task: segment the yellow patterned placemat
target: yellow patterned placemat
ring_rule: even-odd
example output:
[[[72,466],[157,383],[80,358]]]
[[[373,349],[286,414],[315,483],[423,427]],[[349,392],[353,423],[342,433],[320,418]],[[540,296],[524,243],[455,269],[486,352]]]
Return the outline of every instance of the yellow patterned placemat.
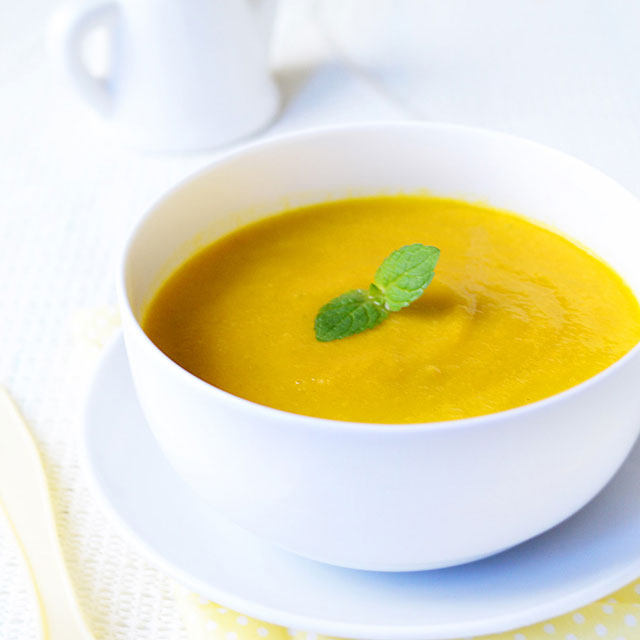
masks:
[[[516,630],[475,637],[479,640],[595,640],[640,640],[640,581],[636,580],[609,596],[565,615]],[[195,640],[334,640],[318,634],[291,629],[263,622],[204,599],[192,593],[180,590],[177,596],[188,631],[188,638]]]

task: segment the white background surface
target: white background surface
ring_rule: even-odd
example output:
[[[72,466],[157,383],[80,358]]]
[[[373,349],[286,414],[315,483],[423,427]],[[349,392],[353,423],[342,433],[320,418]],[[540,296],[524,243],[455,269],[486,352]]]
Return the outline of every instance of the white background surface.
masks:
[[[81,105],[52,71],[45,51],[44,26],[57,3],[50,0],[0,1],[0,379],[18,400],[40,443],[53,488],[63,546],[85,611],[98,637],[129,639],[182,637],[169,581],[133,552],[111,527],[87,490],[77,466],[75,439],[89,364],[75,344],[73,328],[82,310],[113,303],[113,269],[125,231],[153,200],[183,176],[210,162],[217,153],[182,156],[148,156],[116,146],[99,120]],[[272,59],[287,101],[279,120],[266,135],[319,124],[360,120],[418,118],[472,124],[512,132],[565,150],[602,169],[640,195],[640,4],[632,0],[394,0],[303,0],[282,0]],[[32,638],[33,604],[5,527],[0,522],[0,639]]]

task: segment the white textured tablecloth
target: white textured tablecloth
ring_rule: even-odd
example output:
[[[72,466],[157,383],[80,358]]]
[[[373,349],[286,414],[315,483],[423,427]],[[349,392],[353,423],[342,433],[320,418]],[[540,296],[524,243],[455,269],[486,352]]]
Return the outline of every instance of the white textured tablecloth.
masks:
[[[43,30],[55,2],[42,0],[14,3],[4,0],[0,7],[0,378],[21,406],[42,449],[53,492],[63,546],[82,605],[98,638],[131,639],[182,638],[182,627],[174,605],[171,582],[139,556],[113,528],[88,491],[78,465],[75,441],[85,389],[93,361],[85,341],[74,336],[74,326],[82,325],[83,310],[112,304],[115,261],[125,232],[150,202],[181,178],[211,161],[217,153],[182,156],[147,156],[116,146],[98,119],[86,110],[52,72],[45,52]],[[561,148],[597,166],[640,195],[640,3],[630,0],[447,0],[411,1],[283,0],[274,46],[274,64],[287,100],[281,118],[265,135],[320,124],[360,120],[418,118],[465,123],[508,131]],[[28,581],[5,525],[0,518],[0,640],[35,638],[35,608]]]

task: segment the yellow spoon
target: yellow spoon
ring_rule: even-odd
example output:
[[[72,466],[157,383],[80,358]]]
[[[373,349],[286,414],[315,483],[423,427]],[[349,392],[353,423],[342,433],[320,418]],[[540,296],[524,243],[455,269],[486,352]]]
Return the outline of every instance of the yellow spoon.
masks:
[[[40,456],[30,432],[18,410],[5,389],[0,386],[0,506],[4,508],[25,556],[39,601],[42,618],[42,635],[45,640],[94,640],[94,636],[90,633],[77,603],[70,578],[65,565],[58,539],[48,487]]]

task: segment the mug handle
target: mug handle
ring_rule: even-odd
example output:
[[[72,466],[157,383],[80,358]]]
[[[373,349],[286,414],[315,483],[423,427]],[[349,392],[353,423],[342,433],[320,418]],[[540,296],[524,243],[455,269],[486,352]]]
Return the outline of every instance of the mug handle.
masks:
[[[49,43],[51,54],[57,65],[82,97],[97,111],[104,116],[109,116],[113,109],[113,94],[110,84],[109,78],[101,78],[91,74],[83,58],[82,48],[88,34],[96,28],[105,27],[108,34],[110,51],[114,51],[115,32],[119,18],[119,7],[116,1],[99,0],[90,2],[71,2],[59,8],[51,19],[49,30]]]

